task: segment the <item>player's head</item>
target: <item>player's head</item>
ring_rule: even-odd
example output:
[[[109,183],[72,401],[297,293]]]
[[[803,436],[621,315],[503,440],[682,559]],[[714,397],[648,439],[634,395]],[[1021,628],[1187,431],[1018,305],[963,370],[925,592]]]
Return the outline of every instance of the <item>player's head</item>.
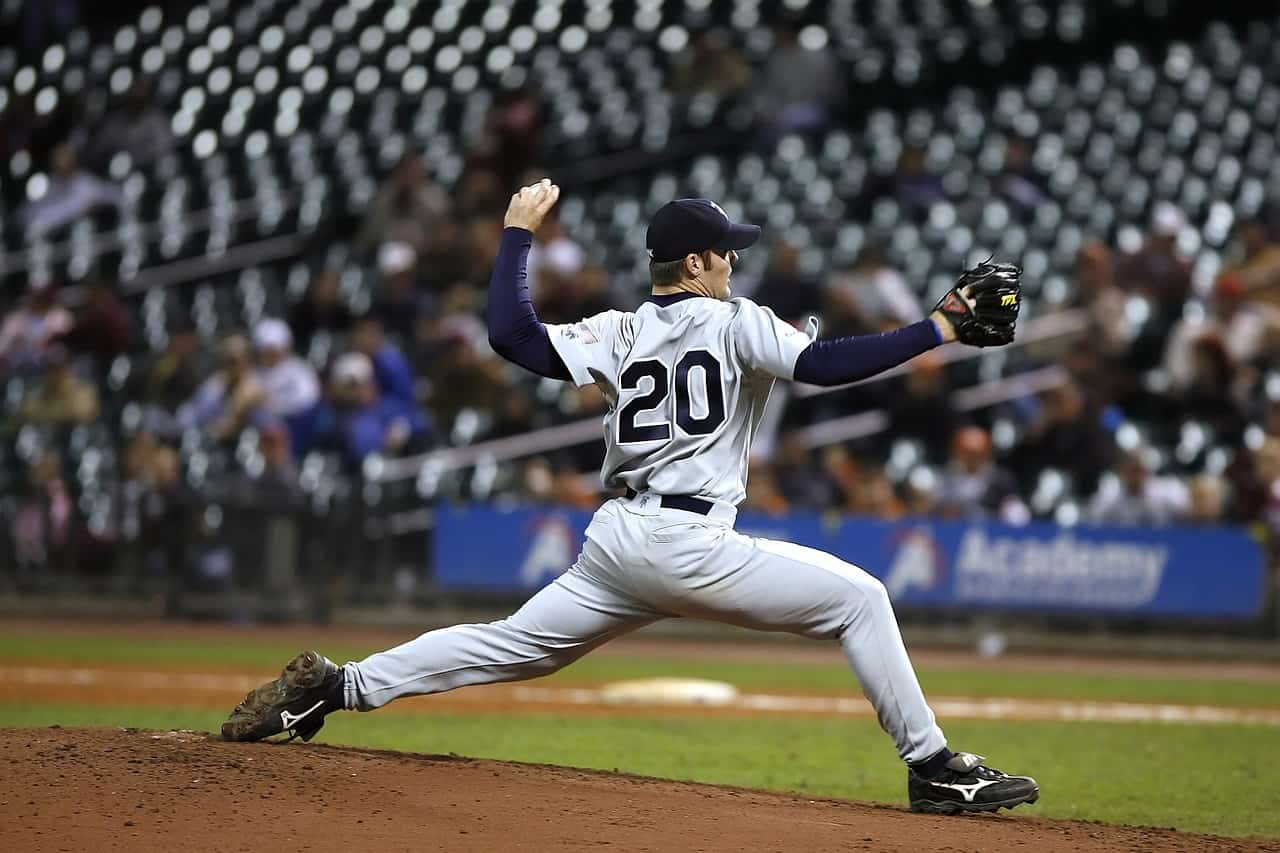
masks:
[[[706,199],[677,199],[665,205],[654,214],[647,231],[646,242],[650,258],[651,283],[656,291],[683,290],[719,299],[728,299],[730,294],[729,281],[738,250],[746,249],[758,241],[761,231],[759,226],[734,223],[716,203]]]

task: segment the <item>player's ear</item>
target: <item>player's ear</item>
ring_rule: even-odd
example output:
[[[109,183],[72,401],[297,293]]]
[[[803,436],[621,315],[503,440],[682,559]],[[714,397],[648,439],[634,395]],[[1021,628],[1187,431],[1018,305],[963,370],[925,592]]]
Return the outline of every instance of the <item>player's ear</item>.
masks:
[[[684,262],[685,270],[688,275],[692,277],[700,274],[702,267],[702,262],[699,255],[691,253],[685,257]]]

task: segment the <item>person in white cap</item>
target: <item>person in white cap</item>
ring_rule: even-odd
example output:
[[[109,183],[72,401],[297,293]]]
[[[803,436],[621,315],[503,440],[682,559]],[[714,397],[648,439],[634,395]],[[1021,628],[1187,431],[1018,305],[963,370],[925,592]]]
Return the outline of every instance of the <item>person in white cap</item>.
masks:
[[[259,368],[258,373],[265,392],[264,406],[272,414],[285,420],[312,410],[320,399],[320,383],[315,371],[310,364],[292,352],[292,332],[284,321],[274,318],[265,318],[254,327],[253,336]]]

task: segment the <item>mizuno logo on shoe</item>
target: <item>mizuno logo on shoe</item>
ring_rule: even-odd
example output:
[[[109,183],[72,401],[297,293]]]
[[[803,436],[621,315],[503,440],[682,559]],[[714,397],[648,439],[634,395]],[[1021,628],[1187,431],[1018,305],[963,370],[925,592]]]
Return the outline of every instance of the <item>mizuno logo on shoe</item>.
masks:
[[[936,787],[947,788],[960,792],[966,802],[973,802],[975,796],[977,792],[986,787],[1000,782],[1005,780],[999,779],[983,780],[970,784],[964,784],[946,783],[931,781],[929,784]]]
[[[283,729],[288,730],[295,728],[297,723],[301,721],[319,709],[324,703],[323,698],[308,709],[297,715],[292,714],[286,710],[281,711],[280,715]]]

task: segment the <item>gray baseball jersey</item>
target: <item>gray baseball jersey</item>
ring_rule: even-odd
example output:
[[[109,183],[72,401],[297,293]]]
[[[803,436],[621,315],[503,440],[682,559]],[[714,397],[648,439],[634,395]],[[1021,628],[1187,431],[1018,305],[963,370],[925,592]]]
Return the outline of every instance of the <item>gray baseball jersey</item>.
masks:
[[[790,379],[798,356],[809,344],[816,325],[806,334],[779,319],[771,310],[743,297],[725,301],[691,296],[664,307],[647,301],[634,312],[607,311],[574,324],[547,325],[552,343],[578,385],[598,384],[610,406],[604,428],[607,451],[601,477],[607,486],[671,495],[688,493],[739,504],[744,500],[750,447],[776,377]]]
[[[594,515],[577,561],[511,616],[495,622],[444,627],[343,668],[346,707],[369,711],[403,696],[435,693],[469,685],[526,679],[556,671],[609,640],[665,617],[690,617],[837,641],[903,760],[920,762],[947,745],[912,670],[885,586],[863,570],[832,555],[790,543],[747,536],[733,529],[737,505],[744,497],[750,443],[776,377],[788,378],[817,326],[800,333],[748,299],[688,298],[663,306],[648,302],[632,313],[609,311],[575,324],[548,327],[553,344],[578,385],[598,384],[610,403],[605,429],[608,451],[602,476],[607,484],[632,488],[637,495],[609,500]],[[693,494],[710,500],[705,513],[663,505],[663,496]]]

